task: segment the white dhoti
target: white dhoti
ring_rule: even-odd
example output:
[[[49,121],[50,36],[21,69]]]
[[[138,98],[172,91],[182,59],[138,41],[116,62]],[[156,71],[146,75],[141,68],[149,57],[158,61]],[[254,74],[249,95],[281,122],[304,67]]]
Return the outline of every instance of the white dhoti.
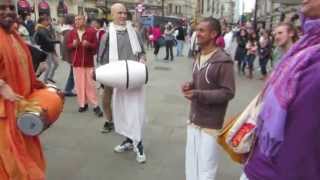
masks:
[[[218,159],[219,154],[218,145],[214,136],[206,132],[200,128],[195,126],[189,125],[187,128],[187,133],[186,156],[186,180],[215,180],[218,167]]]
[[[140,88],[132,89],[121,89],[115,88],[113,92],[113,119],[115,127],[115,131],[120,134],[131,139],[136,142],[140,142],[142,140],[142,136],[144,124],[146,120],[145,103],[145,93],[144,86]]]

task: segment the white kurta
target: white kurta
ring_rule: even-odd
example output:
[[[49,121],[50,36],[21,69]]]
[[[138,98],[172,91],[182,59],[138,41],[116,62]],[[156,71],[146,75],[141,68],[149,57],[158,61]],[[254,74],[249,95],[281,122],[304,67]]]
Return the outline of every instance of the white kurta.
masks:
[[[121,89],[115,88],[113,92],[113,119],[115,127],[115,131],[120,134],[133,140],[134,141],[139,142],[142,140],[142,136],[144,124],[146,120],[145,103],[145,91],[144,87],[134,89]]]

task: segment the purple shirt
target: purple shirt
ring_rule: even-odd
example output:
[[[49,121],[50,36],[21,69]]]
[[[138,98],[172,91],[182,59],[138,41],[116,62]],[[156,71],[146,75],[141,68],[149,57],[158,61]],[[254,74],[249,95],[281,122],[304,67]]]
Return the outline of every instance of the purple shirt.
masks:
[[[302,78],[298,85],[298,90],[297,95],[288,110],[288,114],[284,134],[284,140],[277,154],[272,159],[268,158],[259,151],[259,144],[257,144],[250,159],[246,165],[244,170],[249,180],[320,180],[320,92],[320,58],[319,61],[317,61],[302,72],[303,74]]]

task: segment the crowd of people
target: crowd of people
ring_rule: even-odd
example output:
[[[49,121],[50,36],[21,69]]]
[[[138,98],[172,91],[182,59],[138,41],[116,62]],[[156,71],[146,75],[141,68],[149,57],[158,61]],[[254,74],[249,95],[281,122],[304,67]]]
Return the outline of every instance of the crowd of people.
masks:
[[[217,138],[223,126],[228,104],[236,95],[235,68],[240,76],[245,75],[250,79],[254,77],[255,62],[258,58],[261,78],[266,82],[259,96],[259,101],[262,105],[258,113],[254,144],[243,165],[243,174],[240,180],[300,180],[304,179],[315,180],[320,179],[320,144],[316,140],[320,135],[317,129],[320,125],[317,110],[320,100],[318,93],[320,86],[318,78],[320,51],[320,0],[303,1],[301,12],[301,28],[296,27],[292,22],[282,22],[273,29],[257,28],[250,23],[241,23],[233,28],[226,22],[210,17],[188,25],[182,21],[177,24],[170,22],[164,25],[156,25],[144,29],[140,35],[130,20],[126,7],[120,3],[113,4],[111,8],[112,21],[108,25],[101,19],[88,20],[82,15],[67,15],[59,21],[44,14],[35,23],[29,16],[17,17],[14,0],[0,1],[0,37],[1,41],[0,48],[0,130],[0,179],[6,180],[13,179],[21,180],[46,179],[46,163],[38,136],[30,137],[23,134],[17,127],[17,118],[21,99],[25,99],[35,90],[45,88],[48,83],[55,83],[55,73],[59,65],[59,59],[66,61],[70,66],[64,92],[64,96],[76,96],[79,114],[88,111],[90,104],[96,117],[105,117],[102,133],[114,131],[124,137],[123,142],[113,148],[114,152],[120,153],[128,151],[135,151],[137,163],[146,163],[146,156],[143,141],[143,134],[146,117],[144,87],[132,89],[123,89],[102,85],[97,89],[94,73],[94,67],[128,59],[145,64],[147,60],[143,42],[154,49],[154,59],[157,60],[160,48],[164,45],[166,50],[164,61],[174,61],[173,47],[176,46],[176,56],[184,56],[184,44],[188,39],[190,44],[188,56],[193,59],[192,80],[184,83],[181,87],[181,93],[190,103],[190,115],[187,121],[187,137],[185,157],[185,172],[187,180],[215,180],[218,169],[219,154]],[[98,102],[98,98],[102,99],[102,109]],[[102,89],[103,93],[102,98],[97,92]],[[237,48],[232,48],[234,42]]]

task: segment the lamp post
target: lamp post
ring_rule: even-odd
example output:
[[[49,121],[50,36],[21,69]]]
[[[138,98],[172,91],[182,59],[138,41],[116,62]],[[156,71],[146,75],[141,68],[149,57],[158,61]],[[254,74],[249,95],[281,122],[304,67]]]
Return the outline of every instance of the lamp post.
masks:
[[[164,0],[161,0],[161,6],[162,10],[161,8],[162,13],[161,11],[163,17],[165,15],[164,10]]]
[[[257,18],[258,4],[258,0],[255,0],[255,4],[254,17],[254,30],[257,34]]]

